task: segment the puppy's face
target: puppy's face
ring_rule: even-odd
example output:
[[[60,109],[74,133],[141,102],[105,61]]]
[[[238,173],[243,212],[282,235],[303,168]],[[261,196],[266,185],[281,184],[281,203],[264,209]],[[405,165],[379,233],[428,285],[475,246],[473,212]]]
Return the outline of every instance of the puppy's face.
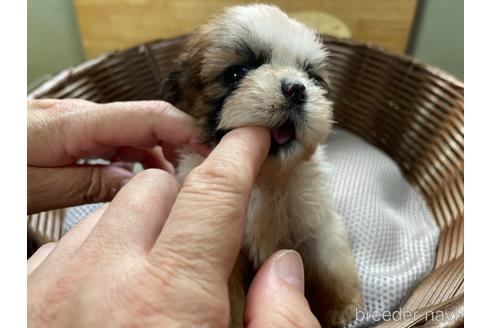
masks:
[[[247,125],[269,126],[272,140],[268,165],[280,168],[292,167],[301,160],[309,158],[319,143],[323,142],[330,130],[332,114],[331,104],[327,97],[329,90],[325,67],[327,55],[315,32],[290,18],[276,7],[264,5],[250,5],[230,8],[194,33],[188,42],[175,70],[163,84],[163,98],[195,117],[206,140],[215,145],[228,130]]]

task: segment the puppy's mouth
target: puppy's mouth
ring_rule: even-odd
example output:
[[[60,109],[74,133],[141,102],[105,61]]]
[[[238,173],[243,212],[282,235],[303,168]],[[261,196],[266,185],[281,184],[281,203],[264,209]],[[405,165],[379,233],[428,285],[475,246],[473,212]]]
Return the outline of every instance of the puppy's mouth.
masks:
[[[293,141],[295,140],[296,136],[296,130],[294,124],[291,120],[287,120],[287,121],[280,125],[281,126],[274,127],[270,129],[271,137],[271,144],[270,153],[276,153],[279,149],[289,145]]]

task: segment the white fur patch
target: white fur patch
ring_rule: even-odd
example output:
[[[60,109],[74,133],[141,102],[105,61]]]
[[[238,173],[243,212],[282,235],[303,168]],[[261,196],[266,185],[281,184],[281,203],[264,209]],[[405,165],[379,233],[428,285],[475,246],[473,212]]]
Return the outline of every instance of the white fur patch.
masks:
[[[298,61],[308,60],[314,64],[322,63],[326,56],[326,53],[318,37],[317,33],[304,25],[290,18],[276,6],[260,4],[258,5],[236,6],[227,10],[223,17],[227,26],[230,26],[229,35],[229,40],[244,40],[250,44],[261,43],[267,45],[273,49],[272,64],[282,66],[292,66]]]

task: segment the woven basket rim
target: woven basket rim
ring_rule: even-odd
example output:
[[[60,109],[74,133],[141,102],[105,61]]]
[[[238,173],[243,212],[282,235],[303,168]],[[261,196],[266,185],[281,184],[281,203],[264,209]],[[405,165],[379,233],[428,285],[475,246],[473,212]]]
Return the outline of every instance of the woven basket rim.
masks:
[[[125,48],[113,50],[99,55],[93,58],[76,65],[71,66],[53,74],[49,79],[31,91],[28,95],[28,100],[35,99],[38,94],[43,93],[65,82],[68,77],[79,74],[102,61],[106,60],[123,52],[138,48],[142,50],[153,45],[164,43],[168,44],[175,43],[180,43],[191,35],[189,33],[169,38],[159,38]],[[408,54],[400,54],[389,50],[377,44],[358,41],[350,39],[344,39],[325,34],[319,34],[322,39],[336,42],[354,47],[375,51],[407,62],[409,66],[418,67],[425,70],[442,79],[452,83],[458,88],[464,89],[464,82],[448,72],[431,64],[426,63]]]

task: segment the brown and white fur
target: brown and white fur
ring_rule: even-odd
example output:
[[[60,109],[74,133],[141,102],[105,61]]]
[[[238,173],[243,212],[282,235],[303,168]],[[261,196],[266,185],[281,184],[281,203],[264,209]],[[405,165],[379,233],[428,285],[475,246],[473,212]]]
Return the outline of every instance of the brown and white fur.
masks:
[[[305,268],[306,294],[312,309],[324,327],[342,325],[354,317],[356,307],[362,307],[358,277],[343,220],[336,212],[329,198],[328,182],[329,176],[322,161],[322,144],[331,130],[332,108],[328,97],[327,54],[316,33],[294,20],[274,6],[254,5],[231,7],[192,34],[175,68],[163,85],[163,98],[195,117],[204,139],[214,146],[228,130],[247,125],[261,125],[271,128],[272,140],[270,153],[259,174],[251,198],[241,256],[230,279],[231,311],[231,326],[241,326],[244,295],[247,289],[244,268],[249,265],[256,269],[275,251],[285,248],[296,249],[302,256]],[[183,150],[177,176],[181,180],[204,159],[198,155]]]

